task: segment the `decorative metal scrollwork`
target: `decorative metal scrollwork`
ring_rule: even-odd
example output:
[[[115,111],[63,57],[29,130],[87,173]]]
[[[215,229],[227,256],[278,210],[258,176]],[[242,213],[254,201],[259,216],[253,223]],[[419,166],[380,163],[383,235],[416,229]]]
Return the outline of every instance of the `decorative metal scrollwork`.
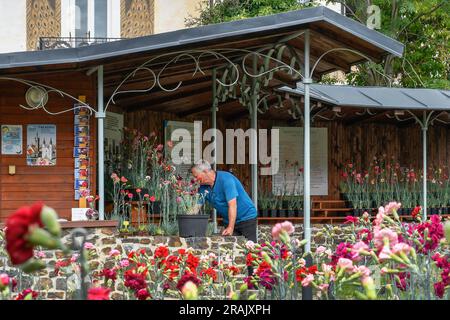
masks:
[[[75,110],[81,108],[86,108],[90,114],[94,113],[97,111],[91,107],[84,102],[65,92],[47,85],[42,84],[34,81],[15,78],[5,77],[0,77],[0,80],[19,82],[30,87],[27,91],[26,97],[26,101],[27,105],[19,104],[20,107],[26,110],[32,111],[41,109],[47,113],[51,115],[57,115]],[[63,97],[67,97],[77,102],[77,105],[57,112],[53,112],[47,109],[46,106],[50,93],[55,93]],[[33,97],[30,95],[36,95]]]

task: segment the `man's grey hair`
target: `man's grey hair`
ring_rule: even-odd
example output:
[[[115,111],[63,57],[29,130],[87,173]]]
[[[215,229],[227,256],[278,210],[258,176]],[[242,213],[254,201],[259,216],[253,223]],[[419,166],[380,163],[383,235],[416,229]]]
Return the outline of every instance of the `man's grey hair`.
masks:
[[[208,161],[201,159],[197,161],[196,161],[191,168],[192,169],[196,168],[195,169],[201,172],[207,172],[212,170],[211,164]]]

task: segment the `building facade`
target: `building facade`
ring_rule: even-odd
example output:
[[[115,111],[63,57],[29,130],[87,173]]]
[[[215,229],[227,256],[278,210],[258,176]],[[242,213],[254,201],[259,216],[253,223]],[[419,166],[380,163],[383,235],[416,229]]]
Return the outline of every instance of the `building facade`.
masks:
[[[195,15],[202,0],[178,0],[174,1],[158,0],[14,0],[0,0],[0,53],[46,49],[58,47],[70,47],[84,45],[88,43],[109,41],[121,38],[131,38],[180,29],[184,28],[186,18],[191,15]]]

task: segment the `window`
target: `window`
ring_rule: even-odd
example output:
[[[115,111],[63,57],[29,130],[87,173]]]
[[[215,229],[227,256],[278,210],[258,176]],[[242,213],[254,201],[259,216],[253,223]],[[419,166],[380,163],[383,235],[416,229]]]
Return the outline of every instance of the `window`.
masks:
[[[120,0],[61,0],[61,37],[93,38],[120,38]]]

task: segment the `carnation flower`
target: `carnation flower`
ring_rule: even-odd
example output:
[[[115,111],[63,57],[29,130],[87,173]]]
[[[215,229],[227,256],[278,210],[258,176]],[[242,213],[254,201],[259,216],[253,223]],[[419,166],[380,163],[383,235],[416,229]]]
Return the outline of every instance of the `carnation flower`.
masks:
[[[183,291],[182,290],[184,286],[187,282],[191,282],[197,286],[201,284],[201,280],[197,278],[194,274],[190,273],[186,273],[178,281],[176,286],[179,291]]]
[[[31,288],[23,290],[20,294],[19,292],[18,296],[14,299],[17,300],[29,300],[36,299],[38,296],[38,292],[31,290],[33,289],[29,289]]]
[[[352,260],[344,258],[339,258],[338,263],[337,261],[337,266],[342,269],[346,270],[346,271],[354,269],[353,268],[353,264]]]
[[[8,275],[4,273],[2,274],[0,274],[0,291],[2,290],[9,285],[10,279]]]
[[[320,254],[326,251],[326,247],[322,246],[320,246],[316,249],[315,253],[318,254]]]
[[[95,288],[90,288],[88,291],[88,300],[110,300],[109,296],[110,292],[110,289],[106,288],[98,287],[93,287]]]
[[[301,283],[303,287],[309,286],[311,282],[315,281],[314,280],[314,275],[310,274],[308,274],[302,281]]]
[[[109,253],[109,255],[107,256],[112,257],[119,256],[121,254],[119,250],[115,249],[112,249]]]
[[[412,248],[407,244],[402,242],[395,244],[392,248],[392,253],[397,254],[402,252],[405,254],[409,254]]]
[[[280,235],[282,232],[286,232],[288,234],[292,234],[295,230],[295,229],[292,223],[288,221],[284,221],[286,222],[276,224],[272,229],[272,236],[274,240],[279,239]]]
[[[26,206],[20,208],[8,217],[6,223],[6,230],[5,234],[6,242],[6,249],[13,265],[19,265],[24,263],[33,257],[34,252],[33,250],[33,246],[27,239],[30,233],[30,229],[34,226],[42,227],[43,225],[41,218],[41,212],[43,207],[43,203],[39,202],[30,207]]]
[[[150,298],[151,298],[151,296],[147,289],[145,288],[143,289],[141,289],[136,292],[136,298],[139,300],[146,300]]]
[[[384,246],[384,240],[388,240],[390,245],[393,246],[398,243],[398,237],[397,233],[388,228],[385,228],[378,231],[376,229],[374,236],[374,243],[375,247],[379,250],[380,249]]]

